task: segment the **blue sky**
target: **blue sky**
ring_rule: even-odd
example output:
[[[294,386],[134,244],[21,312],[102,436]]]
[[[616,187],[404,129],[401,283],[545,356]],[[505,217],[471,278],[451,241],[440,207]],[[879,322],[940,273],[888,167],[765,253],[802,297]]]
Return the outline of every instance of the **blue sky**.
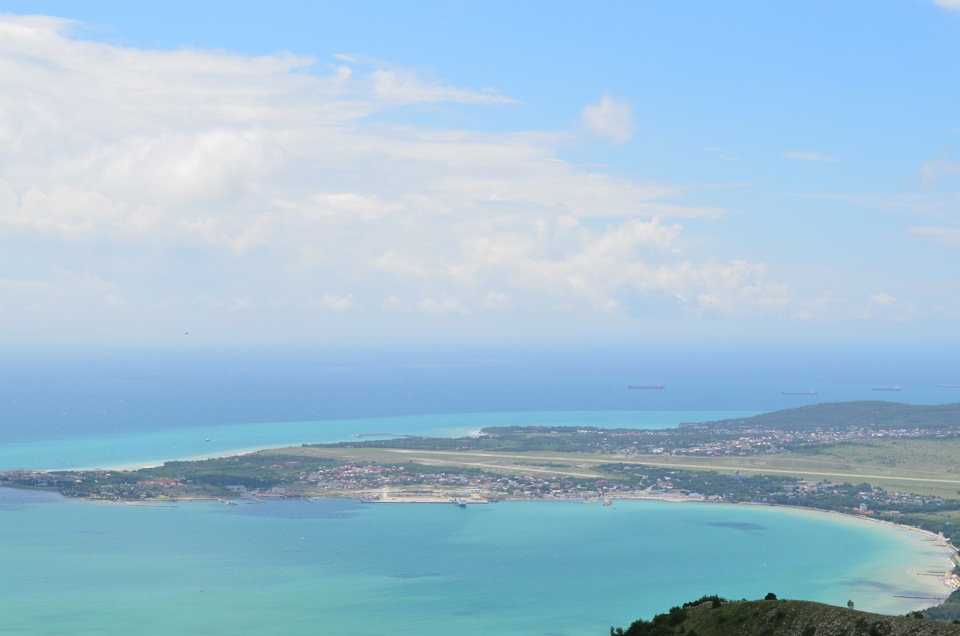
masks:
[[[361,342],[614,340],[712,341],[765,340],[951,342],[960,313],[960,89],[954,79],[960,52],[960,1],[948,0],[769,2],[363,2],[152,2],[3,2],[0,17],[0,324],[0,343],[171,343],[185,331],[216,344]]]

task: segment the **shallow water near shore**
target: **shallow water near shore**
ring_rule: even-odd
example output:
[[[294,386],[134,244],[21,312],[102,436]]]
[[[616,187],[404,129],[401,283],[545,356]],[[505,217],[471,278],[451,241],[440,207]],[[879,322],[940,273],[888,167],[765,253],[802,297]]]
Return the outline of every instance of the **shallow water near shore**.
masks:
[[[45,493],[0,489],[0,564],[0,634],[168,634],[172,633],[397,634],[598,634],[705,594],[758,599],[771,590],[780,596],[844,605],[848,599],[864,610],[898,614],[932,603],[903,597],[946,595],[938,578],[927,574],[948,568],[946,550],[905,530],[832,515],[769,507],[621,500],[608,507],[569,502],[508,502],[459,508],[444,504],[360,504],[350,500],[280,501],[233,506],[195,502],[149,507],[67,500]]]
[[[241,423],[169,428],[102,435],[87,433],[69,437],[34,441],[10,442],[0,445],[0,470],[26,469],[37,470],[55,470],[158,465],[170,460],[194,459],[259,449],[356,440],[355,435],[362,435],[362,439],[385,439],[395,434],[434,437],[454,437],[468,435],[488,426],[583,426],[640,429],[661,429],[675,426],[681,423],[750,416],[756,413],[741,411],[575,411],[569,412],[468,413],[293,422]]]

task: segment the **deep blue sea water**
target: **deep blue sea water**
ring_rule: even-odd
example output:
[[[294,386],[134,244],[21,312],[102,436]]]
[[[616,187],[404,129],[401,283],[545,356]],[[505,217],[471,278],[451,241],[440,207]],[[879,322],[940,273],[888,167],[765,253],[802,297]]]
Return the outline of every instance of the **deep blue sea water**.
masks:
[[[756,507],[618,501],[614,507],[542,502],[477,505],[464,510],[445,505],[361,505],[350,501],[282,502],[232,507],[195,503],[155,509],[65,500],[43,493],[0,490],[0,634],[259,633],[312,634],[598,634],[703,594],[756,598],[772,590],[780,595],[898,613],[926,603],[898,597],[943,593],[924,571],[948,568],[945,553],[903,530],[821,514]],[[831,351],[572,347],[567,349],[423,349],[256,352],[215,351],[7,352],[0,370],[0,469],[123,465],[258,447],[348,439],[358,431],[455,435],[493,424],[565,424],[653,428],[829,401],[882,398],[919,404],[960,401],[960,390],[936,386],[960,383],[956,351],[836,350]],[[663,390],[631,391],[626,384],[658,384]],[[809,391],[817,396],[784,396],[781,391]],[[898,392],[872,391],[897,385]]]
[[[362,432],[456,435],[490,424],[528,423],[626,426],[653,428],[822,402],[879,399],[925,404],[960,401],[960,389],[937,386],[960,383],[956,352],[945,350],[745,350],[733,349],[608,348],[430,349],[276,351],[8,351],[0,369],[0,469],[85,467],[147,462],[264,446],[341,440]],[[648,385],[661,383],[663,390],[628,390],[627,384]],[[814,397],[781,393],[816,390]],[[895,386],[901,391],[880,393],[872,389]]]

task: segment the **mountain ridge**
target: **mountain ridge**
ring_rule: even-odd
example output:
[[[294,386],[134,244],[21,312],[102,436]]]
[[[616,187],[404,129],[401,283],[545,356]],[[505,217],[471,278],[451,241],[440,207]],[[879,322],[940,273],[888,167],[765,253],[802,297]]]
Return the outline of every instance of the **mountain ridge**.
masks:
[[[728,419],[699,423],[707,427],[751,426],[777,429],[812,430],[819,428],[840,428],[853,425],[886,428],[917,428],[936,429],[956,427],[960,413],[960,403],[951,403],[932,405],[918,405],[876,400],[862,400],[846,402],[827,402],[778,410],[743,418]],[[692,426],[696,424],[691,423],[680,426]]]

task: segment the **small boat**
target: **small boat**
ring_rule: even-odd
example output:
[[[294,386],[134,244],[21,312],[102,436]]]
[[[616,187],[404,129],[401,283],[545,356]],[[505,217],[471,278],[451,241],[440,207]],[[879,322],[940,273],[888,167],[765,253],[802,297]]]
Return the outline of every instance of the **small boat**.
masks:
[[[212,440],[213,439],[209,438],[209,437],[204,439],[204,442],[211,442]]]
[[[457,507],[461,508],[465,508],[467,504],[466,500],[459,498],[457,498],[453,500],[453,502]]]
[[[612,505],[613,501],[607,498],[604,498],[603,502],[603,506],[608,506]]]

